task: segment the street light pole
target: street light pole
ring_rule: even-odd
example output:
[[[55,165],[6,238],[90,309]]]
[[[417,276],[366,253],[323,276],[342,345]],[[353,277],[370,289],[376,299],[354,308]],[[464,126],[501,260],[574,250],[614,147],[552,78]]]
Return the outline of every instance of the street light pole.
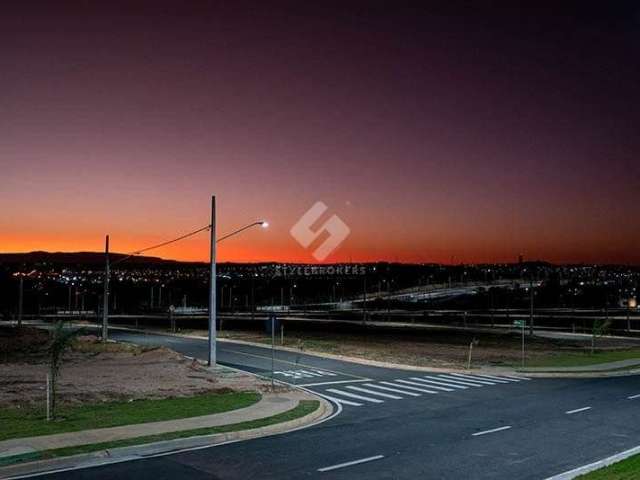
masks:
[[[102,333],[102,341],[106,342],[108,338],[108,321],[109,299],[109,279],[110,275],[109,252],[109,235],[106,235],[105,244],[105,267],[104,280],[103,303]]]
[[[211,203],[210,247],[210,281],[209,304],[209,333],[208,356],[208,365],[211,367],[216,365],[216,278],[216,207],[215,196],[212,196]]]

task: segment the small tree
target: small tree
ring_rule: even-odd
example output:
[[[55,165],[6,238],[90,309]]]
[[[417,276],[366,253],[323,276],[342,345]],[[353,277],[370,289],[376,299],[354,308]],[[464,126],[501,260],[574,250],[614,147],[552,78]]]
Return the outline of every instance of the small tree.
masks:
[[[596,344],[596,338],[603,336],[608,332],[612,322],[608,319],[595,319],[593,323],[592,337],[591,348],[591,352],[592,356],[595,352]]]
[[[81,333],[81,329],[74,330],[70,329],[65,329],[64,325],[64,321],[57,321],[52,332],[52,337],[48,349],[50,377],[50,409],[51,419],[55,418],[57,390],[57,382],[64,355],[71,345],[74,339]]]

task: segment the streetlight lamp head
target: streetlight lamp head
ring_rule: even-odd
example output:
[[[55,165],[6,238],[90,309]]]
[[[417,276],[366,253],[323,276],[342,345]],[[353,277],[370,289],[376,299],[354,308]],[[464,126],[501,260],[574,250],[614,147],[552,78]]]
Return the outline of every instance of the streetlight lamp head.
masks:
[[[269,227],[269,223],[266,221],[262,221],[261,223],[261,227],[263,228],[267,228]]]

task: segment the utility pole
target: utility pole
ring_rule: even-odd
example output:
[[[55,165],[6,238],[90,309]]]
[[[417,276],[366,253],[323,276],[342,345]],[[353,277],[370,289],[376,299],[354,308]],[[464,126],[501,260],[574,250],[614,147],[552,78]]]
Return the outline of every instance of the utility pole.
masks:
[[[21,272],[19,280],[19,291],[18,314],[18,327],[22,327],[23,307],[23,300],[24,280],[24,276]]]
[[[274,388],[274,379],[275,357],[275,321],[276,317],[274,313],[272,313],[270,318],[271,322],[271,385],[272,391]]]
[[[367,314],[367,290],[366,277],[366,273],[363,279],[363,324],[367,323],[366,322]]]
[[[521,363],[523,369],[525,366],[525,320],[522,320],[521,329]]]
[[[216,280],[216,200],[214,195],[211,199],[211,213],[210,236],[210,280],[209,303],[209,324],[208,359],[208,364],[211,368],[216,365]]]
[[[103,299],[103,307],[102,330],[102,341],[106,342],[108,338],[108,322],[109,300],[109,279],[110,275],[109,254],[109,235],[106,235],[105,244],[105,268],[103,284],[104,284]]]

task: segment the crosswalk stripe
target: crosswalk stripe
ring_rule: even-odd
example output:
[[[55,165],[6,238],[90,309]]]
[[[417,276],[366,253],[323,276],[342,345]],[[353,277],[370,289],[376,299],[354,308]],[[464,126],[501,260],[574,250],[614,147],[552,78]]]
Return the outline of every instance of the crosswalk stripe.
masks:
[[[427,387],[430,388],[442,391],[451,392],[455,390],[453,389],[442,386],[439,386],[433,385],[430,381],[421,379],[422,378],[414,377],[410,377],[410,380],[418,382],[422,385]]]
[[[481,374],[477,374],[475,375],[484,378],[496,380],[496,381],[501,380],[505,382],[519,382],[521,381],[516,379],[505,377],[500,377],[491,375]]]
[[[530,378],[519,376],[515,377],[517,376],[502,375],[501,378],[509,379],[520,380],[530,381],[532,379]]]
[[[396,387],[404,389],[408,389],[413,391],[417,391],[425,393],[436,393],[429,390],[427,390],[423,388],[419,388],[411,386],[405,385],[399,385],[395,383],[385,381],[381,381],[380,383],[394,387]]]
[[[299,370],[299,372],[310,375],[315,376],[322,376],[324,375],[320,373],[316,373],[305,370]]]
[[[373,403],[384,403],[384,401],[379,399],[371,398],[358,395],[354,394],[354,393],[342,391],[337,389],[327,389],[327,392],[328,391],[335,394],[344,396]]]
[[[456,373],[452,373],[451,375],[462,379],[462,380],[466,380],[486,385],[496,385],[498,382],[494,381],[490,381],[487,379],[481,380],[483,379],[477,379],[472,377],[468,375],[460,374]],[[499,382],[500,383],[508,383],[506,382]]]
[[[439,378],[448,382],[458,383],[463,385],[470,386],[478,387],[482,387],[483,385],[469,381],[460,379],[460,378],[448,376],[446,375],[440,375]]]
[[[329,400],[333,401],[337,403],[346,405],[359,407],[363,405],[360,403],[355,402],[341,399],[324,394],[322,394],[323,397]]]
[[[386,393],[378,392],[360,387],[356,386],[346,386],[346,388],[360,392],[376,396],[398,400],[402,399],[403,398],[399,396]]]
[[[370,388],[372,388],[379,389],[387,391],[389,391],[401,394],[416,397],[422,396],[420,394],[404,390],[400,390],[396,388],[391,388],[379,385],[368,383],[367,383],[363,385]]]
[[[469,387],[458,384],[450,383],[446,382],[438,377],[425,376],[424,378],[427,379],[432,379],[430,380],[424,380],[429,383],[433,383],[439,385],[441,385],[458,389],[466,389]]]
[[[417,382],[408,381],[408,380],[397,379],[394,381],[404,384],[413,385],[419,387],[427,387],[426,385],[417,383]],[[433,394],[437,394],[438,392],[437,391],[429,390],[425,388],[424,392],[427,393]]]

